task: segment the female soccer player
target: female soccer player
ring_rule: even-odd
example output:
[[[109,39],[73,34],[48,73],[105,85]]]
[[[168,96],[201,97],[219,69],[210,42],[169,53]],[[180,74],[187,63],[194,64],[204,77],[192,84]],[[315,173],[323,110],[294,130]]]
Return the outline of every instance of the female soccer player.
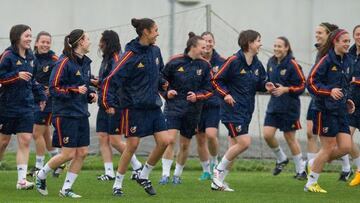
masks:
[[[122,185],[123,179],[129,163],[138,146],[141,138],[150,135],[154,135],[156,144],[141,172],[137,181],[145,190],[150,195],[155,195],[156,193],[148,176],[164,152],[169,142],[169,138],[165,119],[161,110],[162,102],[160,97],[158,91],[162,89],[161,71],[163,67],[163,62],[160,49],[154,45],[159,34],[157,25],[152,19],[146,18],[141,19],[132,19],[131,23],[139,36],[128,43],[118,65],[115,68],[103,82],[100,99],[103,106],[109,114],[115,114],[117,109],[123,109],[122,114],[123,131],[127,138],[126,143],[126,147],[120,158],[113,188],[113,196],[123,196]]]
[[[35,107],[35,122],[33,130],[33,137],[35,142],[36,156],[36,160],[34,168],[32,168],[28,175],[34,176],[37,171],[44,166],[45,156],[45,150],[47,149],[51,156],[55,156],[58,152],[57,148],[52,147],[52,140],[51,136],[50,129],[52,114],[52,103],[49,91],[49,80],[51,72],[58,58],[55,54],[51,49],[52,36],[48,32],[42,31],[37,36],[35,42],[34,50],[35,54],[34,67],[34,74],[35,80],[43,86],[45,90],[47,97],[46,106],[42,112],[36,104]],[[64,165],[53,171],[53,175],[58,178],[59,173],[65,165]]]
[[[350,72],[351,60],[348,54],[350,39],[348,32],[342,29],[337,29],[331,33],[326,43],[320,50],[319,54],[320,60],[312,69],[309,76],[307,89],[314,95],[314,101],[315,105],[318,110],[317,114],[313,121],[314,125],[313,129],[314,133],[319,135],[321,144],[321,148],[316,157],[308,162],[309,171],[307,183],[304,188],[304,191],[326,193],[327,191],[321,188],[317,182],[320,174],[326,162],[333,160],[349,153],[351,148],[351,142],[348,113],[353,113],[355,109],[355,105],[349,97]]]
[[[356,25],[353,30],[353,37],[355,41],[354,45],[349,49],[349,54],[353,62],[353,75],[351,83],[351,96],[355,104],[356,108],[354,113],[350,115],[350,134],[352,135],[352,139],[354,140],[354,134],[356,129],[360,129],[360,72],[360,62],[359,58],[360,54],[360,25]],[[350,154],[353,160],[353,161],[357,168],[354,179],[348,184],[351,186],[356,186],[360,184],[360,154],[359,149],[355,142],[353,140],[351,152]]]
[[[240,33],[238,43],[241,48],[238,52],[226,60],[219,72],[213,78],[212,83],[216,90],[224,99],[221,104],[221,119],[223,123],[227,128],[229,132],[230,140],[230,146],[220,162],[214,169],[214,175],[211,186],[212,190],[233,191],[224,182],[230,168],[231,162],[234,161],[237,156],[243,152],[250,146],[251,140],[248,130],[254,109],[255,97],[256,91],[266,91],[265,87],[266,79],[266,73],[262,64],[256,56],[258,53],[261,46],[261,36],[257,31],[251,30],[245,30]]]
[[[184,54],[173,57],[166,65],[163,71],[164,79],[170,83],[168,89],[163,96],[167,99],[166,100],[164,112],[169,130],[169,135],[171,138],[171,142],[164,154],[163,159],[168,160],[171,162],[167,165],[163,164],[163,176],[160,181],[160,184],[167,184],[169,180],[171,163],[173,158],[174,150],[174,146],[176,142],[176,136],[180,130],[180,143],[179,152],[177,156],[176,165],[172,182],[174,184],[181,184],[181,175],[187,159],[192,136],[196,134],[195,130],[200,119],[200,115],[203,105],[202,100],[209,98],[212,94],[212,90],[210,86],[210,64],[202,58],[202,56],[206,46],[205,40],[201,37],[196,35],[190,31]]]
[[[289,40],[285,37],[279,37],[275,40],[274,47],[274,56],[269,59],[267,66],[268,83],[267,84],[270,88],[271,97],[267,107],[266,115],[264,125],[264,138],[268,145],[272,150],[276,156],[276,165],[272,175],[278,175],[289,161],[279,144],[275,136],[277,129],[279,129],[284,132],[284,136],[291,151],[296,168],[296,173],[295,178],[302,180],[306,180],[306,174],[304,170],[304,163],[299,143],[295,136],[296,130],[300,129],[301,127],[299,120],[300,116],[300,100],[299,95],[302,94],[305,88],[305,78],[301,68],[295,60],[294,58]]]
[[[107,114],[105,110],[102,106],[100,101],[98,101],[99,107],[96,123],[96,131],[99,139],[100,149],[104,164],[105,174],[98,176],[98,180],[104,181],[113,180],[115,179],[115,175],[113,167],[112,156],[112,146],[121,153],[125,150],[125,143],[121,141],[120,131],[121,127],[120,125],[121,109],[117,110],[115,115],[111,115]],[[103,59],[100,67],[98,79],[92,81],[97,87],[101,87],[103,81],[109,74],[117,64],[119,60],[121,53],[121,47],[119,38],[118,34],[114,31],[110,30],[105,30],[102,34],[99,44],[99,49],[101,50]],[[136,177],[141,170],[142,164],[137,160],[136,155],[132,156],[131,163],[133,170],[132,179],[136,180]]]
[[[220,119],[220,98],[215,94],[208,99],[204,101],[204,105],[201,114],[200,121],[198,125],[198,132],[196,135],[197,142],[197,146],[199,157],[203,170],[203,172],[198,180],[211,180],[211,174],[214,168],[218,163],[219,144],[218,139],[218,131]],[[219,70],[225,59],[220,56],[214,48],[215,42],[214,35],[210,32],[205,32],[200,36],[206,41],[206,48],[202,57],[211,64],[211,77],[213,77]]]
[[[34,121],[34,104],[39,105],[42,111],[45,106],[45,102],[46,98],[44,90],[35,80],[33,76],[34,57],[31,51],[32,32],[29,26],[20,24],[12,27],[10,31],[10,38],[11,46],[5,50],[0,59],[0,82],[1,86],[0,109],[0,136],[1,158],[10,140],[12,134],[16,134],[18,143],[16,163],[17,163],[18,179],[16,186],[17,189],[30,189],[34,187],[34,183],[26,181],[26,177],[29,155],[29,147],[32,136],[32,132]]]
[[[63,54],[57,62],[50,76],[50,93],[52,97],[53,105],[53,124],[55,128],[53,136],[53,146],[57,147],[61,147],[61,153],[51,158],[39,172],[36,177],[36,186],[39,193],[43,195],[48,195],[46,184],[46,178],[48,173],[67,161],[71,161],[63,186],[58,195],[63,197],[78,198],[82,197],[72,190],[72,186],[76,179],[86,157],[88,152],[88,147],[90,143],[90,137],[88,103],[93,103],[97,101],[97,96],[95,92],[89,88],[91,73],[90,65],[91,61],[86,55],[89,51],[90,45],[89,35],[82,29],[75,29],[69,35],[65,36]]]

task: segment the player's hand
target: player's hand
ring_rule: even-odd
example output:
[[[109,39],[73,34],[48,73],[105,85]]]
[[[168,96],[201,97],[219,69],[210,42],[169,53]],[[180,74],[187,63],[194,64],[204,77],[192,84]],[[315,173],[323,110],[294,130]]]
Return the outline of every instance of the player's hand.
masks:
[[[81,85],[83,86],[78,86],[79,93],[82,94],[86,94],[87,93],[87,89],[86,85]]]
[[[167,97],[168,99],[172,99],[177,95],[177,91],[175,90],[169,90],[167,93]]]
[[[193,92],[191,91],[187,93],[187,101],[189,101],[193,103],[195,103],[197,101],[196,94]]]
[[[32,78],[32,74],[30,72],[22,71],[18,73],[20,78],[26,81],[28,81]]]
[[[111,107],[107,109],[106,112],[111,115],[114,115],[115,113],[115,108]]]
[[[344,96],[341,90],[343,89],[337,88],[333,88],[332,90],[331,88],[331,92],[330,95],[333,99],[338,100],[342,98]]]
[[[98,97],[96,93],[90,93],[90,97],[92,98],[90,102],[93,103],[97,102]]]
[[[349,114],[351,114],[355,112],[355,105],[353,101],[349,99],[347,101],[347,109]]]
[[[224,101],[231,106],[234,107],[234,106],[236,102],[230,94],[229,94],[224,97]]]

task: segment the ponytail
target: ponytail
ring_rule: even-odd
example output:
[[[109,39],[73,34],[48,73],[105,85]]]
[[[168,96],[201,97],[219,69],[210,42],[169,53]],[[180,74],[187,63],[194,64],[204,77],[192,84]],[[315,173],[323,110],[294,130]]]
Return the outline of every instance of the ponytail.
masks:
[[[199,40],[203,40],[204,39],[200,36],[195,35],[195,33],[193,32],[189,32],[188,34],[189,38],[186,45],[185,52],[186,54],[192,49],[190,48],[196,46]]]
[[[85,35],[85,31],[81,29],[74,29],[70,34],[65,36],[63,54],[68,57],[72,60],[76,60],[76,56],[74,51],[78,46],[78,42],[82,39],[83,39]]]
[[[140,38],[143,34],[144,29],[150,30],[153,26],[154,26],[155,22],[154,20],[148,18],[144,18],[140,19],[132,18],[131,21],[132,26],[136,29],[136,32]]]

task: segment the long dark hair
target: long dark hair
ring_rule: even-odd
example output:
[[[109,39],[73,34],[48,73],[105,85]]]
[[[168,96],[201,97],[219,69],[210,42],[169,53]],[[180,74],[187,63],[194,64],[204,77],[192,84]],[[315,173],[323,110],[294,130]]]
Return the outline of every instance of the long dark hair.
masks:
[[[246,31],[242,31],[239,35],[238,42],[238,44],[244,52],[247,52],[249,49],[249,43],[253,42],[259,37],[261,37],[260,33],[256,31],[252,30],[244,30]]]
[[[63,54],[68,57],[70,59],[75,61],[76,59],[76,55],[74,51],[78,46],[79,41],[84,38],[85,34],[85,31],[81,29],[76,29],[72,31],[71,32],[69,35],[65,36]]]
[[[347,30],[341,29],[337,29],[333,31],[332,31],[329,36],[324,46],[321,47],[319,51],[319,58],[321,58],[325,56],[329,51],[330,50],[334,48],[334,45],[335,41],[338,41],[339,37],[344,34],[349,32],[345,31]]]
[[[324,28],[325,28],[327,34],[329,34],[333,31],[339,28],[336,24],[332,24],[328,22],[323,22],[318,25]]]
[[[17,24],[19,25],[14,25],[10,30],[9,39],[10,37],[11,46],[15,52],[17,52],[19,51],[18,46],[19,41],[20,43],[21,36],[24,32],[30,29],[31,30],[30,26],[22,24]]]
[[[41,36],[46,36],[50,37],[50,40],[52,38],[51,34],[45,31],[40,31],[42,32],[39,32],[36,38],[35,43],[38,42]],[[34,52],[37,53],[38,53],[38,48],[35,44],[34,46]]]
[[[276,38],[279,39],[283,41],[285,45],[285,47],[288,47],[289,48],[288,51],[287,55],[291,54],[292,56],[293,54],[293,52],[289,41],[287,37],[283,36],[278,37]]]
[[[132,18],[131,21],[132,26],[136,29],[136,32],[140,38],[143,34],[144,29],[150,30],[155,24],[155,21],[149,18],[144,18],[140,19]]]
[[[114,53],[118,53],[121,51],[121,47],[120,40],[118,35],[115,31],[111,30],[105,30],[102,34],[102,36],[100,40],[103,44],[104,45],[103,56],[104,59],[110,59]]]
[[[195,33],[191,32],[188,33],[189,39],[187,41],[185,51],[185,53],[188,53],[190,51],[191,47],[192,47],[196,46],[199,40],[205,40],[200,36],[195,35]]]

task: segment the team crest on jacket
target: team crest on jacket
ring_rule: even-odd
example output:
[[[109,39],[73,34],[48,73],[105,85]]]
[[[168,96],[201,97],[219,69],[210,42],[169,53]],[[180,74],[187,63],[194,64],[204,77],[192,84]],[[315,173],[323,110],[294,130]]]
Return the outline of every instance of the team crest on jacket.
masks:
[[[240,74],[246,74],[246,72],[243,68],[240,72]]]
[[[144,68],[144,64],[143,64],[140,62],[137,67],[140,68]]]
[[[63,140],[64,145],[65,144],[69,143],[69,137],[64,137]]]
[[[349,74],[350,72],[350,67],[347,67],[346,69],[346,73]]]
[[[235,128],[235,129],[237,132],[241,132],[241,130],[242,126],[240,125]]]
[[[198,76],[202,75],[202,69],[197,69],[196,73],[197,73]]]
[[[43,68],[43,72],[45,72],[45,73],[49,71],[49,66],[48,65],[44,67]]]
[[[284,69],[280,71],[280,75],[284,76],[286,73],[286,69]]]
[[[323,133],[327,133],[329,129],[328,127],[323,127],[323,130],[322,128]]]
[[[272,67],[270,67],[268,71],[271,72],[272,72]]]
[[[137,126],[132,126],[130,129],[131,134],[132,133],[135,133],[137,129]]]
[[[218,72],[219,68],[219,66],[214,66],[212,69],[213,72],[216,73]]]
[[[156,65],[159,65],[159,59],[158,56],[155,60]]]
[[[176,70],[179,72],[184,72],[184,68],[182,66]]]
[[[32,59],[30,62],[30,66],[33,67],[34,67],[34,63]]]
[[[259,74],[259,69],[256,69],[255,71],[255,75],[258,76]]]
[[[22,65],[22,63],[19,59],[16,63],[16,65]]]
[[[81,76],[81,74],[79,70],[76,72],[77,77],[78,76]]]
[[[335,66],[334,66],[330,69],[333,71],[337,71],[337,67]]]
[[[3,125],[4,124],[0,124],[0,131],[2,129]]]

